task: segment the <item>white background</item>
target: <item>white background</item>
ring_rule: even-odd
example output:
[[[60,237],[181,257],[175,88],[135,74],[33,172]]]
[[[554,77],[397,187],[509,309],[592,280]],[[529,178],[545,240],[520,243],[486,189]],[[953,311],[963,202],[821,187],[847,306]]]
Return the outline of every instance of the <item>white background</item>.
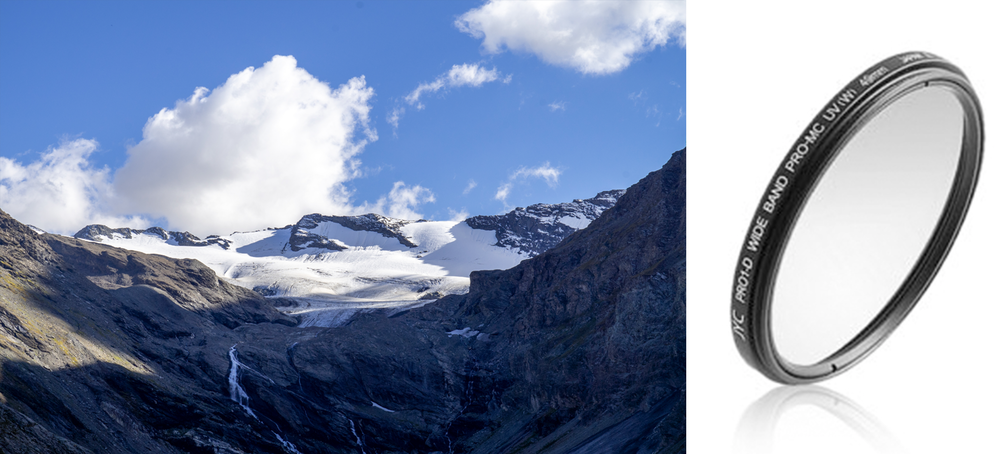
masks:
[[[688,126],[689,130],[688,227],[688,449],[690,453],[798,452],[802,453],[877,452],[941,453],[1000,452],[1000,174],[1000,14],[991,2],[711,1],[688,1]],[[740,244],[755,207],[775,169],[800,132],[825,103],[858,74],[887,56],[920,49],[945,57],[964,70],[980,97],[986,122],[985,162],[972,208],[954,248],[928,292],[898,330],[864,362],[809,394],[776,385],[745,364],[732,343],[728,318],[730,286]],[[757,400],[756,415],[741,419]]]

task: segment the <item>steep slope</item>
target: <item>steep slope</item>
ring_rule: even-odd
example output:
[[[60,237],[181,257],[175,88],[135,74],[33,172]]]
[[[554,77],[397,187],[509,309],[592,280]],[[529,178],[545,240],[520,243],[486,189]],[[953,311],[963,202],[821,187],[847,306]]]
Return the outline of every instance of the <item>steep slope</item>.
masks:
[[[224,356],[210,353],[223,351],[238,340],[237,331],[249,325],[291,329],[295,321],[277,312],[265,299],[251,291],[218,280],[214,272],[198,262],[142,254],[53,235],[39,235],[0,211],[0,424],[1,452],[182,452],[216,437],[202,432],[232,433],[262,447],[276,447],[276,438],[267,439],[251,426],[232,425],[239,408],[220,391],[228,365]]]
[[[684,150],[630,189],[616,206],[554,248],[511,269],[471,273],[471,291],[407,310],[391,309],[355,313],[337,328],[302,328],[272,308],[257,293],[227,283],[197,261],[147,255],[80,240],[38,234],[0,213],[0,451],[131,452],[525,453],[534,452],[678,452],[684,449]]]

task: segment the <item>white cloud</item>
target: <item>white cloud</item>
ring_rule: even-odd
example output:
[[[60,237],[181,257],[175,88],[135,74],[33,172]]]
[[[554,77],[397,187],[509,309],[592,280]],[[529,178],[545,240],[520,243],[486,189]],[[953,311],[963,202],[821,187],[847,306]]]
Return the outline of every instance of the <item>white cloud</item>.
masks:
[[[96,223],[137,228],[146,228],[149,222],[139,217],[123,217],[110,215],[108,204],[113,198],[113,191],[108,168],[93,168],[87,159],[99,146],[94,140],[78,139],[70,141],[65,141],[43,153],[39,160],[27,165],[23,165],[11,159],[0,157],[0,207],[16,219],[54,233],[72,234],[86,225]]]
[[[512,188],[512,183],[508,182],[501,185],[498,189],[496,193],[494,198],[503,202],[506,204],[506,200],[509,195]]]
[[[117,208],[123,212],[137,212],[167,219],[171,228],[185,229],[199,235],[282,225],[309,212],[334,213],[352,211],[343,183],[359,175],[359,162],[354,159],[368,142],[377,140],[376,132],[368,127],[369,101],[374,94],[362,75],[334,89],[299,67],[292,56],[276,56],[260,68],[251,67],[231,76],[224,84],[210,91],[199,87],[189,99],[178,101],[173,109],[164,109],[149,119],[143,130],[143,140],[130,149],[127,163],[116,173],[114,187],[120,196]]]
[[[392,218],[418,220],[423,218],[422,214],[416,211],[423,203],[432,203],[436,201],[434,194],[428,189],[418,185],[407,187],[403,181],[397,181],[394,185],[388,196],[383,196],[374,204],[365,204],[354,209],[353,212],[359,214],[372,212],[379,213]]]
[[[548,106],[552,112],[559,110],[565,111],[566,105],[565,101],[561,101],[559,102],[554,102],[549,104]]]
[[[401,107],[396,107],[386,116],[386,120],[393,128],[394,136],[396,130],[398,127],[399,121],[405,112],[405,108]]]
[[[444,88],[467,86],[478,87],[486,83],[500,80],[504,83],[509,83],[512,76],[508,75],[501,79],[502,75],[496,68],[488,70],[478,64],[464,64],[453,66],[448,72],[440,75],[432,82],[419,84],[417,88],[404,98],[409,105],[415,105],[418,110],[423,109],[424,105],[419,100],[422,95],[429,92],[436,92]]]
[[[450,220],[455,222],[459,222],[464,220],[469,217],[469,212],[463,208],[462,210],[456,211],[450,208],[448,208],[449,213],[451,216]]]
[[[470,179],[466,187],[463,191],[463,195],[467,195],[468,194],[478,185],[476,181],[474,179]]]
[[[494,197],[495,199],[507,204],[506,200],[513,189],[516,182],[525,180],[529,178],[543,178],[550,187],[555,187],[558,183],[558,179],[562,171],[553,167],[547,162],[535,168],[522,167],[519,168],[508,176],[507,181],[499,186]]]
[[[629,66],[638,55],[667,44],[672,39],[680,45],[684,46],[686,13],[684,1],[616,1],[592,0],[516,1],[489,0],[486,4],[462,14],[454,23],[459,30],[483,41],[482,46],[485,52],[495,54],[507,49],[532,53],[548,63],[572,68],[585,74],[606,74],[618,72]]]
[[[547,162],[545,162],[540,166],[532,168],[521,167],[511,175],[510,180],[513,180],[530,177],[537,177],[545,179],[547,184],[551,187],[557,186],[558,178],[561,175],[561,171],[553,167]]]

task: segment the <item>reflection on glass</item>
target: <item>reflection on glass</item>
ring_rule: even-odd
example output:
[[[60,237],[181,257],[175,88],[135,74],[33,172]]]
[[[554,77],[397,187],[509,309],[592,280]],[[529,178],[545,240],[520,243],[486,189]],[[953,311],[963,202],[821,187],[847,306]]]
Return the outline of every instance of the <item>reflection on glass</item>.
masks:
[[[767,454],[813,452],[826,452],[898,454],[906,453],[901,445],[886,428],[879,423],[875,417],[845,396],[822,387],[814,386],[782,386],[771,391],[749,406],[744,413],[734,439],[734,454]]]

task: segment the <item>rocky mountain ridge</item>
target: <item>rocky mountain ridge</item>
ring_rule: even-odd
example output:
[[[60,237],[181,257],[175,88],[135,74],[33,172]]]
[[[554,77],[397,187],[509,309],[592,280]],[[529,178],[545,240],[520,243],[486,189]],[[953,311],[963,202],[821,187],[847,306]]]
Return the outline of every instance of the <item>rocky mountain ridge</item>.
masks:
[[[553,247],[571,233],[587,226],[605,210],[613,206],[626,190],[611,190],[604,191],[589,199],[577,199],[571,202],[555,204],[536,204],[523,208],[519,207],[503,215],[484,215],[468,218],[465,222],[473,229],[496,230],[497,246],[521,251],[533,257]]]
[[[172,241],[175,245],[186,246],[200,246],[217,245],[225,250],[230,248],[231,242],[216,235],[212,235],[203,240],[187,232],[167,231],[159,227],[152,227],[147,229],[113,228],[98,224],[93,224],[84,227],[73,236],[74,238],[100,242],[104,239],[117,237],[131,239],[139,235],[146,234],[156,235],[167,241]]]
[[[612,207],[625,190],[610,190],[602,192],[590,199],[577,199],[571,202],[555,204],[535,204],[524,208],[520,207],[501,215],[483,215],[471,217],[463,221],[472,229],[496,231],[496,246],[523,253],[527,257],[532,257],[552,247],[571,233],[584,227],[595,219],[605,210]],[[351,216],[326,215],[315,213],[304,216],[294,224],[267,229],[272,230],[291,229],[291,235],[285,249],[296,252],[311,248],[341,251],[348,248],[342,242],[313,232],[321,223],[332,222],[352,230],[377,233],[387,238],[392,238],[408,248],[419,247],[401,230],[405,225],[428,221],[396,219],[373,213]],[[131,239],[143,234],[153,234],[178,246],[204,246],[215,245],[228,250],[232,244],[232,240],[220,235],[210,235],[203,240],[189,232],[167,231],[160,227],[152,227],[147,229],[113,228],[98,224],[93,224],[84,227],[72,237],[97,242],[112,238]]]

